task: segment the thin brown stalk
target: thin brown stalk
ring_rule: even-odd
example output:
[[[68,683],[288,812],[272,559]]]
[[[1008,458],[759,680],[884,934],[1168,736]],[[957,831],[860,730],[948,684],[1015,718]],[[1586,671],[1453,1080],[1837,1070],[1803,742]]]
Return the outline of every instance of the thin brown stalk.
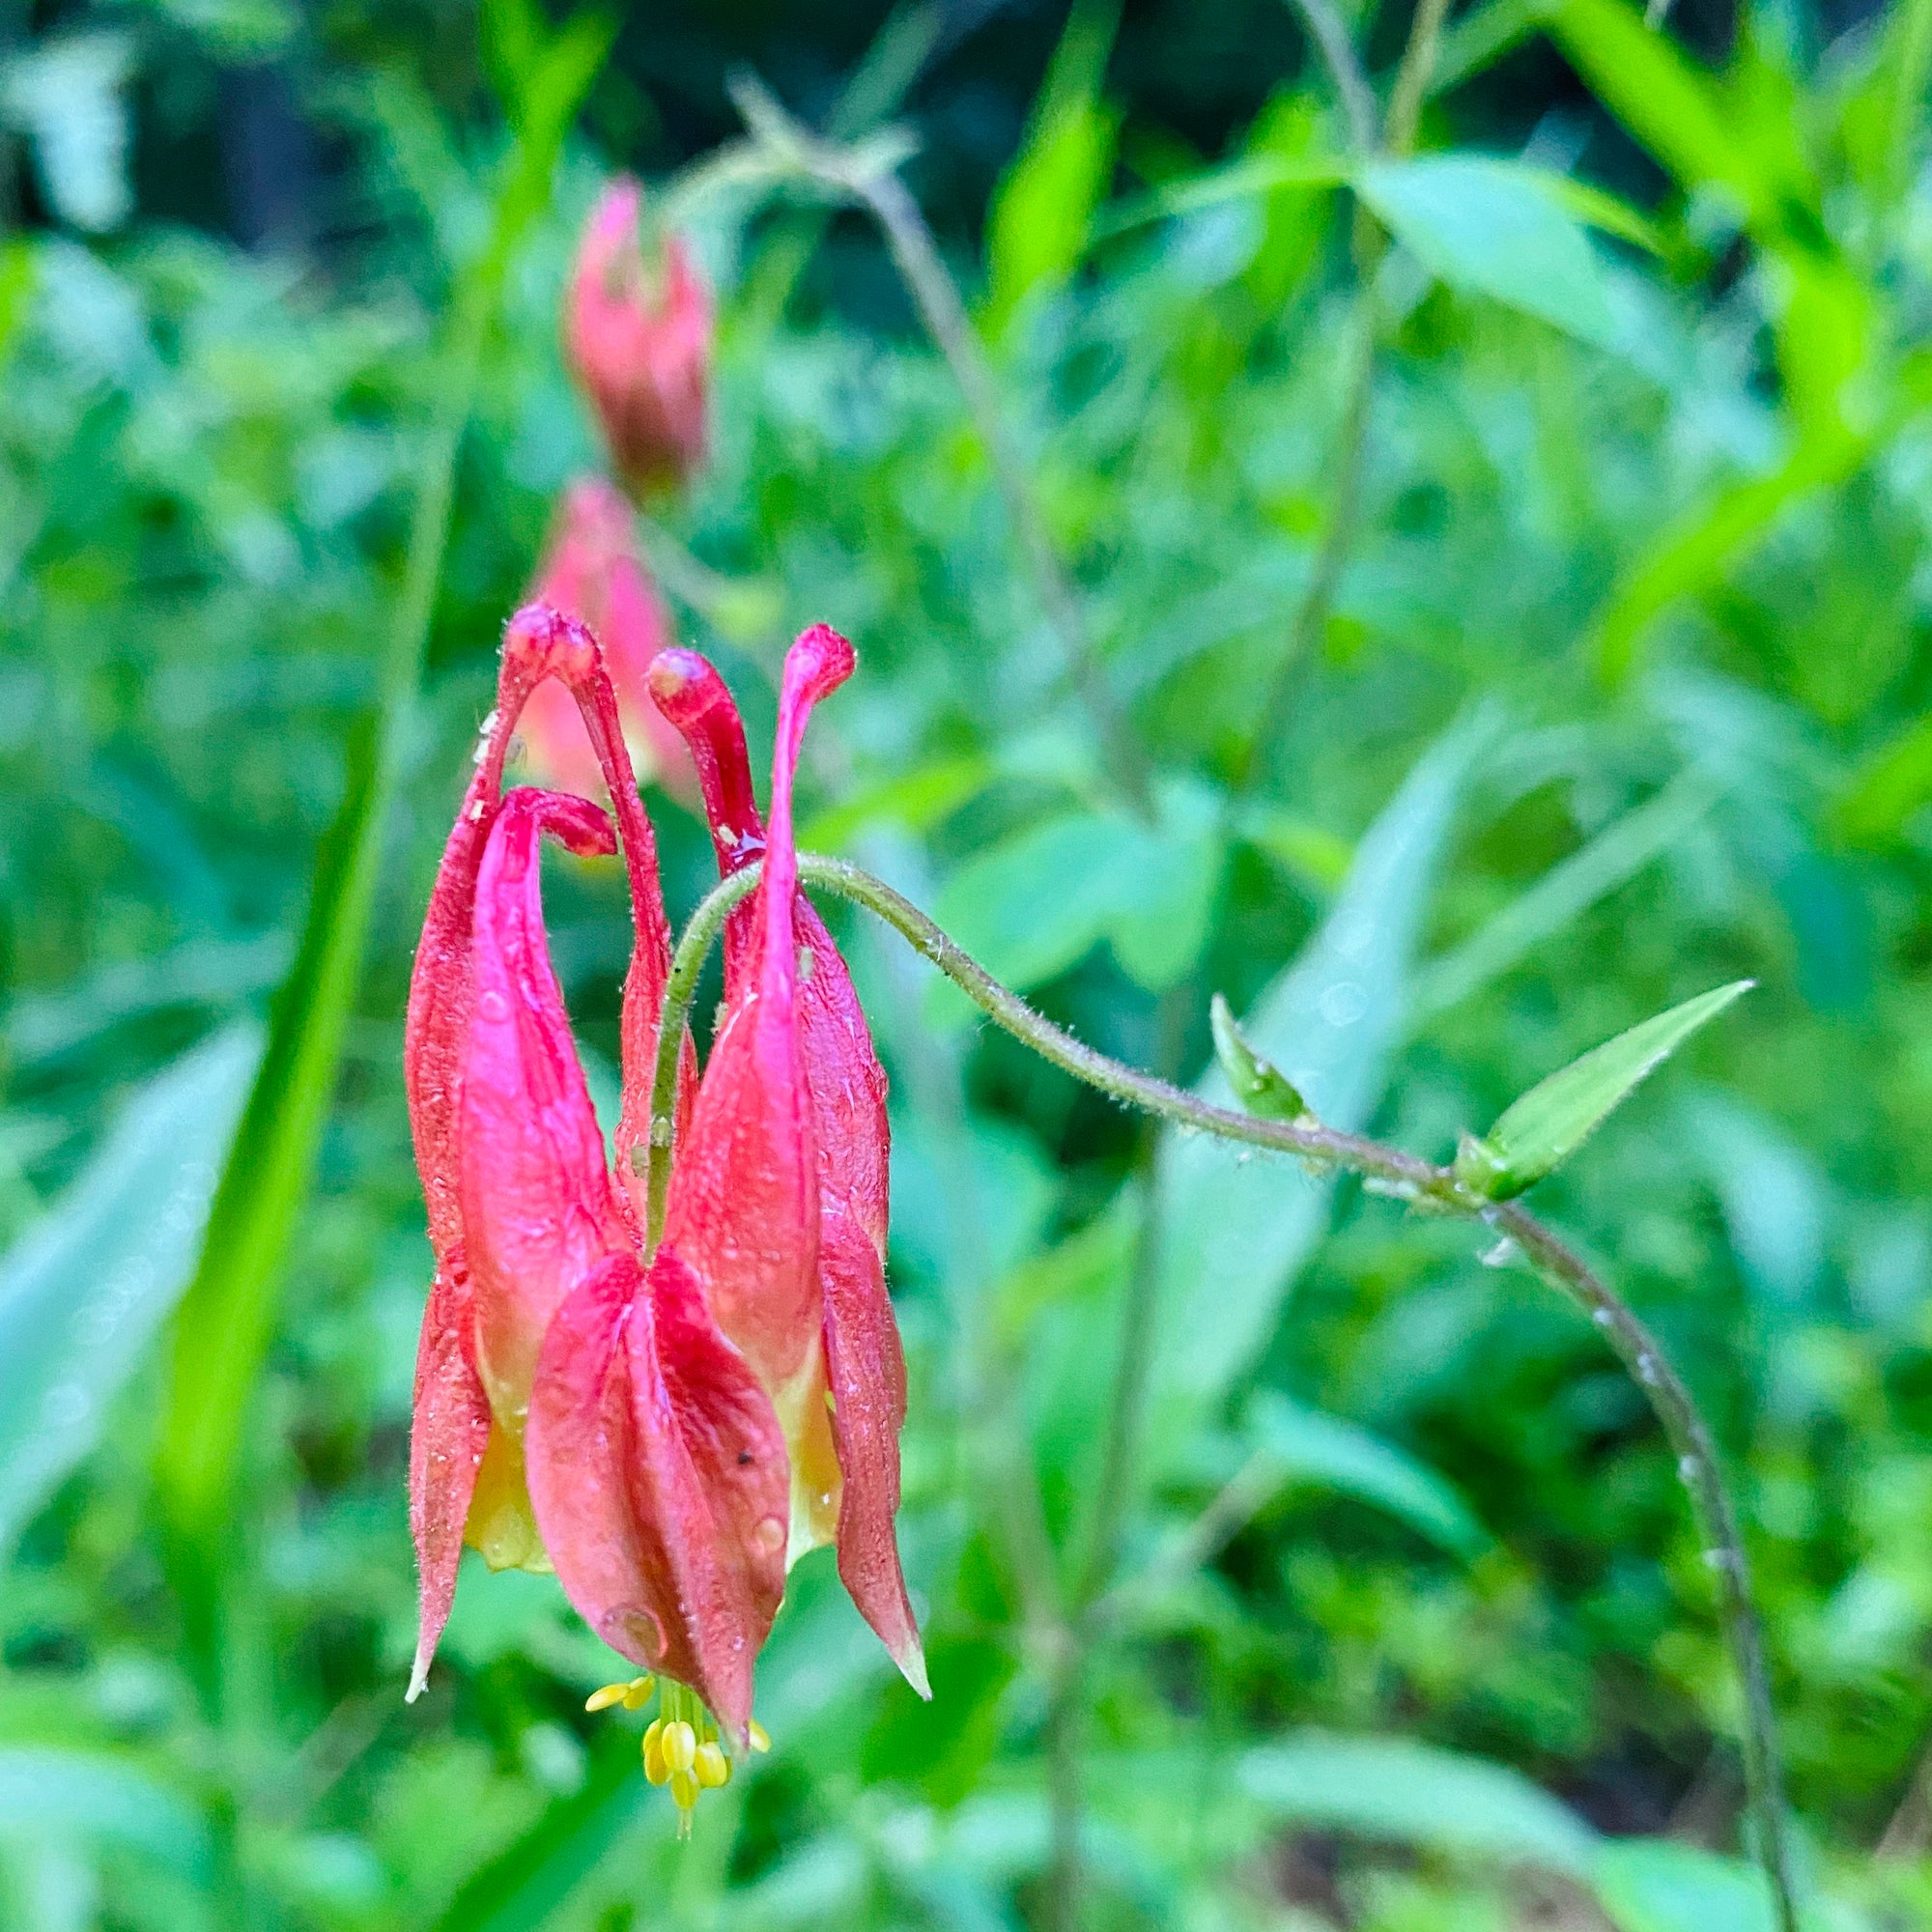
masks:
[[[755,140],[762,142],[778,164],[859,204],[877,221],[908,292],[961,392],[1050,627],[1058,640],[1072,683],[1108,755],[1111,776],[1130,804],[1144,815],[1151,810],[1151,772],[1147,754],[1116,701],[1076,594],[1051,536],[1033,475],[1006,423],[990,365],[959,292],[918,205],[895,172],[856,157],[854,150],[816,138],[797,124],[756,84],[742,81],[734,91]]]

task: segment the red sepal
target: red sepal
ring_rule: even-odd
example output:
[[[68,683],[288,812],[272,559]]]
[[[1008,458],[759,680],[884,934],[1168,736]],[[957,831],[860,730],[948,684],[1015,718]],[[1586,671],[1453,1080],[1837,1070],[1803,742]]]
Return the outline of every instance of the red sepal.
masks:
[[[712,1320],[691,1269],[666,1250],[644,1275],[629,1254],[607,1258],[570,1293],[552,1322],[540,1357],[526,1438],[527,1478],[548,1550],[567,1596],[601,1638],[641,1667],[660,1670],[693,1688],[742,1746],[752,1711],[753,1663],[783,1596],[789,1475],[783,1439],[762,1386]]]
[[[408,1697],[411,1702],[420,1693],[453,1601],[469,1510],[491,1428],[491,1409],[473,1360],[473,1309],[467,1270],[459,1252],[437,1270],[422,1323],[412,1398],[410,1472],[410,1517],[418,1568],[418,1636]]]
[[[615,851],[610,821],[601,809],[576,796],[520,788],[504,797],[478,872],[472,955],[474,993],[464,1068],[460,1122],[460,1195],[475,1309],[477,1368],[498,1419],[514,1431],[526,1405],[542,1337],[558,1304],[601,1257],[629,1243],[611,1185],[604,1146],[548,951],[541,899],[540,836],[547,831],[581,854]]]

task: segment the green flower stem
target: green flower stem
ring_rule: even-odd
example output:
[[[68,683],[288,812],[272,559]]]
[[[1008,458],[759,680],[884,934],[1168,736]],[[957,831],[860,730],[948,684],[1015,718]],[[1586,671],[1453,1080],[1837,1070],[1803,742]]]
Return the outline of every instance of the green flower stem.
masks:
[[[860,904],[890,925],[999,1025],[1044,1059],[1121,1103],[1225,1139],[1297,1158],[1314,1167],[1356,1173],[1375,1187],[1424,1210],[1454,1214],[1482,1223],[1512,1242],[1539,1275],[1587,1314],[1641,1390],[1676,1456],[1718,1592],[1726,1642],[1743,1690],[1743,1750],[1759,1860],[1771,1886],[1779,1932],[1798,1932],[1776,1717],[1747,1561],[1710,1432],[1688,1389],[1642,1321],[1577,1254],[1518,1203],[1493,1203],[1461,1184],[1450,1170],[1365,1138],[1308,1122],[1280,1122],[1234,1112],[1096,1052],[1042,1016],[989,975],[924,914],[882,881],[842,860],[801,852],[799,879]],[[674,1123],[678,1050],[702,960],[729,913],[754,887],[760,869],[753,866],[726,880],[700,904],[679,941],[666,996],[652,1104],[650,1200],[653,1245],[661,1231]]]
[[[654,1253],[663,1236],[674,1147],[681,1050],[701,970],[731,911],[754,890],[762,874],[762,864],[755,864],[728,876],[700,902],[679,938],[667,982],[661,1013],[652,1082],[646,1180],[646,1256]]]

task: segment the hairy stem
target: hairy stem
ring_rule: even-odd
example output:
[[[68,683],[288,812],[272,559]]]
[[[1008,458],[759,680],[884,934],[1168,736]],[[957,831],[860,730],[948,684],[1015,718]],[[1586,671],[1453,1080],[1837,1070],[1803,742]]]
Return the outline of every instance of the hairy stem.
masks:
[[[1780,1932],[1798,1932],[1781,1762],[1762,1633],[1751,1591],[1747,1558],[1710,1432],[1688,1388],[1646,1326],[1569,1246],[1516,1202],[1487,1208],[1482,1216],[1515,1241],[1540,1275],[1584,1308],[1645,1395],[1674,1452],[1704,1543],[1704,1560],[1716,1575],[1722,1620],[1746,1704],[1742,1740],[1749,1808],[1759,1839],[1754,1849],[1771,1884]]]
[[[654,1254],[663,1236],[674,1150],[679,1065],[691,1009],[704,963],[730,912],[755,889],[763,870],[761,862],[729,875],[701,901],[678,939],[664,994],[651,1089],[646,1179],[646,1255]]]
[[[1244,1145],[1293,1156],[1313,1166],[1350,1171],[1415,1208],[1470,1218],[1508,1237],[1541,1277],[1587,1314],[1640,1388],[1675,1454],[1718,1590],[1720,1623],[1744,1693],[1743,1747],[1757,1857],[1771,1885],[1779,1932],[1798,1932],[1775,1710],[1746,1554],[1711,1434],[1691,1395],[1642,1321],[1577,1254],[1518,1202],[1495,1203],[1463,1184],[1450,1170],[1382,1144],[1305,1120],[1284,1122],[1237,1113],[1099,1053],[1043,1017],[993,978],[917,907],[878,878],[839,859],[801,852],[799,879],[860,904],[890,925],[1000,1026],[1045,1060],[1124,1105]],[[650,1201],[653,1241],[662,1226],[663,1177],[669,1173],[678,1046],[703,959],[728,913],[754,886],[762,868],[754,865],[727,879],[703,900],[678,942],[665,1002],[652,1103]]]

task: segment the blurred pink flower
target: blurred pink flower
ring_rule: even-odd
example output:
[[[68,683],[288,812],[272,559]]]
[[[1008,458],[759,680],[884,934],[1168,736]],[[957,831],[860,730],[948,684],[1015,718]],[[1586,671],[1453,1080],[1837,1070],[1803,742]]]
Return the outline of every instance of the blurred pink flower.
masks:
[[[629,490],[640,495],[681,482],[702,462],[706,444],[708,377],[714,331],[713,302],[679,236],[666,236],[658,261],[647,265],[641,252],[639,226],[643,191],[635,180],[623,176],[607,188],[586,223],[566,300],[564,327],[568,358],[598,417],[617,469]]]

